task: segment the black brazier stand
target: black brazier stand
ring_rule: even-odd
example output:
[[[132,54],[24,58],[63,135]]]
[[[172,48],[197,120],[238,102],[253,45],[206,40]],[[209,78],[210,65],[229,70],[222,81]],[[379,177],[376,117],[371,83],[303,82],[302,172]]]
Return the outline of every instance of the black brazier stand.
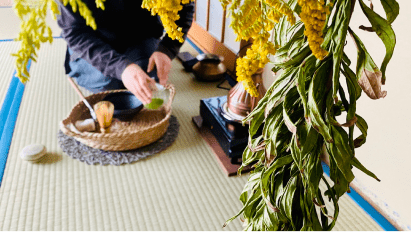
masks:
[[[227,96],[219,96],[221,97],[216,97],[205,99],[200,100],[200,115],[203,120],[203,125],[208,127],[216,138],[224,152],[229,157],[232,164],[241,164],[241,160],[242,154],[248,143],[248,125],[243,126],[241,123],[226,120],[225,118],[221,116],[221,107],[227,100]]]

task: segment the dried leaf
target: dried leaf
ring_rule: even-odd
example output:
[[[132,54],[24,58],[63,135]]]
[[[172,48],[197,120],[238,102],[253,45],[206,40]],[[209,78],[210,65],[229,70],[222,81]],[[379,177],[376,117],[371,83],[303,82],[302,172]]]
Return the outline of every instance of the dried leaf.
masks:
[[[280,212],[280,210],[276,207],[274,207],[270,201],[266,200],[266,203],[269,209],[270,209],[274,212]]]
[[[379,71],[375,72],[367,70],[368,69],[363,69],[361,76],[358,82],[362,89],[371,99],[375,99],[384,98],[387,94],[387,92],[381,90],[382,82],[382,73]]]
[[[353,39],[356,44],[358,52],[357,71],[357,78],[358,83],[364,92],[372,99],[377,99],[382,98],[386,96],[386,91],[381,91],[381,85],[383,85],[383,74],[377,66],[370,55],[362,42],[356,34],[350,29],[348,29]]]

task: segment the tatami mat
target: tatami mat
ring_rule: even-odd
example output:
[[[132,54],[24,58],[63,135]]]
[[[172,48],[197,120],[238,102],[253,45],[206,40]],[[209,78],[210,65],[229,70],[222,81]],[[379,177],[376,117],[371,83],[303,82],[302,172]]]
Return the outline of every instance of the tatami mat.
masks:
[[[117,166],[90,166],[77,160],[73,160],[62,152],[58,145],[57,136],[59,122],[67,116],[71,108],[80,100],[65,78],[63,67],[65,44],[63,39],[56,39],[52,45],[44,45],[39,54],[39,63],[33,63],[31,69],[32,79],[26,86],[0,191],[0,230],[241,230],[241,222],[238,218],[223,229],[222,226],[226,220],[238,212],[242,206],[238,198],[248,176],[234,177],[227,177],[220,168],[210,148],[197,132],[190,118],[199,114],[199,99],[228,94],[226,90],[216,89],[217,83],[204,83],[195,81],[190,73],[185,73],[179,60],[174,60],[170,80],[176,87],[177,93],[173,106],[173,113],[178,119],[181,125],[179,135],[174,144],[166,150],[149,158],[129,165]],[[382,230],[360,207],[345,195],[340,201],[341,209],[340,218],[334,230]],[[48,154],[38,163],[30,163],[20,159],[19,153],[22,148],[30,143],[41,143],[47,146]],[[182,50],[196,53],[189,45],[185,44]],[[11,77],[8,73],[1,81]],[[9,43],[10,49],[15,45]]]

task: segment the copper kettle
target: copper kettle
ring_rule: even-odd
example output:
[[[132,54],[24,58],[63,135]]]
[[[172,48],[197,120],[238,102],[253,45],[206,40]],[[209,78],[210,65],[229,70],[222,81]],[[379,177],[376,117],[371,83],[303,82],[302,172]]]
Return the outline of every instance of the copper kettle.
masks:
[[[212,54],[204,54],[197,55],[196,59],[199,61],[193,66],[193,72],[196,78],[201,81],[207,81],[209,82],[221,80],[223,78],[226,71],[226,67],[225,66],[222,62],[224,59],[224,57],[218,55]]]
[[[240,116],[245,117],[256,107],[260,99],[264,97],[266,90],[263,84],[262,73],[263,75],[263,68],[259,68],[256,73],[251,76],[252,79],[256,86],[258,94],[258,97],[252,97],[245,89],[242,82],[238,82],[229,92],[227,98],[227,105],[229,110],[235,114]]]

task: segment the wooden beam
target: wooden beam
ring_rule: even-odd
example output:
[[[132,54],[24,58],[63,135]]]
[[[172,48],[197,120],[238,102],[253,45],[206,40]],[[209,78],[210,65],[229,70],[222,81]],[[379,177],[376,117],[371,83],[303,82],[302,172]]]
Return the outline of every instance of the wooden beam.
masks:
[[[193,21],[195,22],[197,18],[196,17],[197,2],[198,1],[194,0],[194,1],[194,14]]]
[[[206,20],[207,18],[206,25],[206,30],[209,31],[209,26],[210,12],[210,0],[208,0],[207,3],[207,15]]]
[[[221,40],[220,42],[224,44],[225,35],[225,31],[226,17],[226,8],[224,8],[223,13],[222,25]]]

